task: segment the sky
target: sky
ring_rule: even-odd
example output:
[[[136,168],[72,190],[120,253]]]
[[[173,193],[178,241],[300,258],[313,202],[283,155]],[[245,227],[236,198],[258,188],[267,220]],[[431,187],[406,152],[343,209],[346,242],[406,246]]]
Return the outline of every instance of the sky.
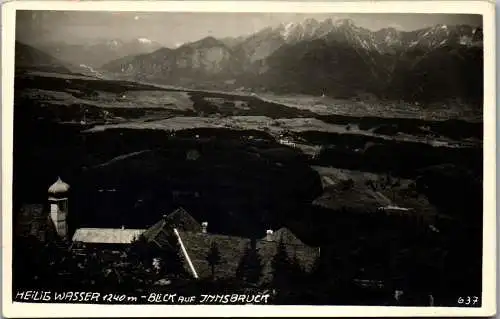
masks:
[[[474,26],[482,26],[482,17],[478,15],[438,14],[417,14],[413,13],[393,14],[343,14],[339,13],[317,14],[271,13],[209,13],[139,12],[118,12],[52,11],[18,11],[16,23],[16,39],[30,44],[40,41],[62,40],[69,43],[77,43],[85,40],[102,38],[109,39],[118,39],[126,41],[142,37],[156,41],[167,47],[174,47],[184,43],[198,40],[207,36],[213,36],[217,38],[238,36],[250,34],[269,26],[274,26],[284,22],[299,22],[307,18],[314,18],[318,20],[323,20],[327,18],[338,19],[352,19],[356,25],[375,31],[387,27],[394,27],[401,30],[410,31],[438,24],[468,24]]]

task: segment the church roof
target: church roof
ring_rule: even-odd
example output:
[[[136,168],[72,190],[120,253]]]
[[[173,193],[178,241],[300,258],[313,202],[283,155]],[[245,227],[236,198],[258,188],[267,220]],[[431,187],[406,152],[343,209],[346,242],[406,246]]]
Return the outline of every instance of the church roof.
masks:
[[[62,181],[60,177],[59,176],[55,183],[51,185],[48,190],[49,193],[54,195],[59,194],[65,193],[69,191],[70,185]]]
[[[80,228],[75,231],[72,240],[75,242],[91,243],[100,244],[129,244],[136,240],[145,230],[143,229],[124,229],[102,228]]]

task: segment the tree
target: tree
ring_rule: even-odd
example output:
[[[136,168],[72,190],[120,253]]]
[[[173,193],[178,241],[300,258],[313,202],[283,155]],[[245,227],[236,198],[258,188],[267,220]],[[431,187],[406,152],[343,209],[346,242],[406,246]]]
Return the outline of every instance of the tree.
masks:
[[[49,265],[50,261],[54,260],[59,256],[54,254],[52,256],[47,253],[47,249],[40,244],[35,238],[30,236],[31,237],[13,237],[13,266],[12,266],[13,282],[14,287],[19,288],[36,287],[40,281],[44,282],[50,282],[52,272],[49,272]]]
[[[390,172],[386,174],[386,182],[385,187],[391,187],[393,182],[392,179],[393,181],[392,176]]]
[[[103,271],[105,266],[97,252],[93,252],[87,256],[84,266],[87,273],[88,279],[91,285],[94,285],[101,289],[104,284],[103,275]]]
[[[287,253],[286,248],[282,240],[280,240],[277,249],[276,253],[271,262],[271,264],[273,271],[273,279],[272,281],[274,285],[279,286],[288,285],[291,278],[291,261]]]
[[[137,239],[133,241],[129,247],[127,252],[127,256],[131,259],[132,262],[138,262],[142,263],[146,265],[151,262],[152,258],[152,251],[151,247],[144,236],[140,235]]]
[[[310,272],[310,276],[313,282],[321,282],[322,278],[323,271],[321,255],[318,254],[315,259]]]
[[[167,240],[168,244],[161,248],[153,244],[148,243],[146,239],[142,235],[135,241],[131,244],[128,254],[131,262],[140,262],[147,268],[153,267],[153,260],[156,258],[160,258],[161,269],[158,273],[162,275],[165,274],[186,275],[186,272],[180,246],[175,235],[169,234]]]
[[[302,266],[300,261],[296,254],[295,253],[293,257],[291,260],[290,267],[290,271],[292,278],[295,278],[296,282],[302,284],[304,283],[305,275],[306,274],[305,270]]]
[[[263,268],[261,260],[254,243],[246,248],[244,253],[240,261],[236,271],[236,277],[241,280],[252,283],[257,283],[261,277],[261,273]]]
[[[318,254],[315,259],[313,264],[308,275],[304,274],[304,278],[306,279],[305,284],[301,289],[309,293],[313,303],[322,304],[330,303],[331,301],[328,299],[332,297],[332,282],[329,274],[334,270],[326,266],[324,257],[322,255]]]
[[[211,268],[212,277],[212,281],[215,277],[215,267],[222,262],[222,258],[221,258],[217,243],[212,241],[210,249],[207,256],[206,255],[206,259],[209,264]]]
[[[169,249],[164,249],[162,255],[165,262],[166,272],[170,274],[174,274],[182,277],[183,276],[187,275],[187,273],[180,246],[179,242],[172,236],[171,237],[168,242],[172,244],[167,248]]]

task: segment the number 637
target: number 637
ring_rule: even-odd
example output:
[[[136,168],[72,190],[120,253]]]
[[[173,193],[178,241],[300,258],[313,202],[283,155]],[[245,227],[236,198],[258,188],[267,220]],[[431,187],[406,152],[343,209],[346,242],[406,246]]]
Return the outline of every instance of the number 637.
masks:
[[[458,300],[458,304],[463,305],[474,305],[478,303],[478,299],[480,299],[476,296],[469,296],[465,297],[459,297]]]

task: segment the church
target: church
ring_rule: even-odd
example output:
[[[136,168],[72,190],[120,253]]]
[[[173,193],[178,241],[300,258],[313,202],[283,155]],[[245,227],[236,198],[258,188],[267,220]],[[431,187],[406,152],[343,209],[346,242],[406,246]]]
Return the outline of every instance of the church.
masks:
[[[127,257],[127,249],[139,239],[160,251],[179,247],[181,265],[192,279],[231,279],[237,276],[242,261],[250,250],[259,261],[259,278],[256,284],[265,285],[273,280],[273,259],[280,253],[285,252],[289,260],[306,272],[313,270],[315,262],[320,258],[320,247],[311,247],[302,242],[290,229],[283,227],[275,231],[271,229],[263,230],[261,238],[249,238],[210,232],[209,224],[204,221],[200,223],[187,211],[181,207],[168,214],[163,215],[153,226],[144,229],[110,228],[95,228],[79,227],[71,235],[68,225],[68,217],[70,213],[70,185],[58,178],[48,189],[47,204],[24,204],[14,217],[14,232],[16,237],[32,237],[43,243],[52,242],[72,255],[72,259],[81,257],[85,260],[95,258],[102,258],[101,270],[105,275],[105,284],[107,285],[116,281],[123,282],[123,278],[127,276],[140,283],[148,282],[152,285],[171,285],[170,277],[158,280],[148,281],[147,276],[162,269],[159,255],[153,255],[149,264],[153,272],[132,273],[127,265],[131,264]],[[364,279],[353,279],[354,284],[371,289],[382,289],[386,283],[378,280]],[[399,302],[402,292],[396,289],[394,299]],[[58,276],[72,276],[71,272],[61,271]],[[218,254],[213,254],[214,246]],[[434,300],[429,296],[431,305]]]
[[[215,272],[215,277],[222,278],[234,276],[240,261],[248,249],[255,249],[262,264],[262,281],[270,280],[272,270],[271,262],[281,244],[284,248],[290,259],[296,260],[305,271],[312,269],[314,263],[320,252],[318,248],[306,245],[286,227],[274,231],[270,229],[262,231],[262,238],[249,238],[219,234],[210,232],[207,221],[199,222],[181,206],[169,214],[164,215],[151,227],[142,229],[112,228],[77,228],[72,235],[68,230],[68,216],[70,212],[69,197],[70,186],[61,179],[57,179],[48,189],[48,206],[37,204],[22,205],[16,227],[17,236],[33,236],[44,242],[51,240],[56,241],[68,242],[71,251],[76,254],[83,254],[92,250],[104,250],[109,251],[116,255],[120,255],[128,247],[140,238],[157,249],[170,249],[175,246],[180,247],[182,258],[187,272],[195,279],[210,277],[214,276],[213,268],[206,256],[217,246],[219,262]]]

